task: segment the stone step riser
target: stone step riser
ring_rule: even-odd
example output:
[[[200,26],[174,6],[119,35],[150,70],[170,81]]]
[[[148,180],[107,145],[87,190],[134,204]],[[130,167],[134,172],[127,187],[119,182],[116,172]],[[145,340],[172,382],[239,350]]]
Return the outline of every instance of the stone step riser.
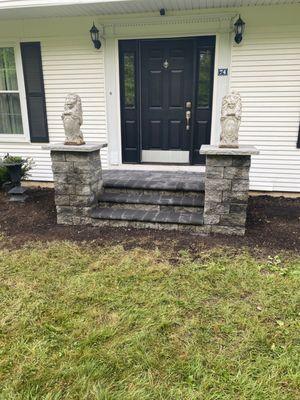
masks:
[[[203,196],[203,200],[204,198],[204,192],[184,191],[168,191],[160,190],[142,189],[120,188],[104,187],[103,192],[106,193],[106,192],[113,193],[123,193],[134,194],[138,195],[142,193],[142,194],[153,195],[162,195],[179,196],[198,197],[199,195]]]
[[[141,209],[128,209],[130,208],[122,209],[116,209],[104,207],[98,207],[93,210],[90,215],[91,218],[97,220],[129,221],[136,222],[148,223],[169,224],[173,224],[203,226],[203,213],[197,212],[198,213],[182,212],[176,212],[171,210],[163,211],[156,211]]]
[[[125,209],[138,209],[150,211],[169,211],[167,210],[178,212],[190,212],[192,213],[199,212],[203,215],[203,207],[192,207],[175,205],[169,205],[147,204],[139,204],[125,203],[121,203],[101,202],[100,200],[99,205],[102,208]]]
[[[92,219],[91,224],[96,227],[119,227],[141,229],[151,229],[167,231],[173,231],[186,232],[190,234],[207,235],[209,234],[210,230],[207,226],[201,225],[195,226],[197,225],[184,225],[180,224],[160,223],[144,222],[140,221],[108,220],[103,219],[101,220],[96,219]]]

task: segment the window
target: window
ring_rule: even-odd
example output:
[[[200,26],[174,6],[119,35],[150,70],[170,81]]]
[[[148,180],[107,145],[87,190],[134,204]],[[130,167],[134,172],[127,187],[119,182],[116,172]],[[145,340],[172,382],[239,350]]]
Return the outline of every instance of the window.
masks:
[[[133,53],[125,53],[124,56],[124,93],[125,107],[132,108],[136,107],[135,106],[135,54]]]
[[[23,134],[23,127],[21,109],[19,88],[18,85],[17,70],[16,65],[14,47],[0,47],[0,135],[14,135]]]
[[[212,62],[213,62],[211,50],[199,51],[199,70],[198,93],[198,106],[205,108],[209,107],[211,100],[211,87],[212,83],[211,74]]]

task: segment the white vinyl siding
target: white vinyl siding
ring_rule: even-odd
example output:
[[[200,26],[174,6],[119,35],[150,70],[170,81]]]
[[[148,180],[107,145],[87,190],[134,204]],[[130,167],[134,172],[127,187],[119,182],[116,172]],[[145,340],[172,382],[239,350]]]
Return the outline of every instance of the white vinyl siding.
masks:
[[[243,112],[240,136],[241,144],[256,145],[262,153],[258,156],[254,156],[251,171],[251,190],[300,192],[300,149],[296,148],[299,123],[300,105],[300,28],[297,17],[298,8],[276,6],[263,8],[251,7],[241,9],[241,14],[247,25],[243,41],[239,46],[232,45],[230,76],[231,88],[241,92],[243,103]],[[104,57],[104,48],[108,54],[111,50],[108,44],[114,40],[108,35],[113,33],[117,26],[109,25],[109,17],[95,16],[91,18],[66,18],[62,16],[56,20],[51,18],[26,20],[2,21],[0,25],[0,44],[17,43],[24,41],[41,41],[47,113],[50,141],[54,143],[64,141],[63,127],[61,119],[66,95],[70,92],[76,92],[81,96],[83,109],[83,124],[82,129],[86,141],[102,142],[107,140],[107,118],[110,122],[109,139],[111,160],[117,159],[112,150],[112,143],[117,142],[117,150],[121,150],[118,114],[118,75],[107,69],[109,80],[107,87],[109,93],[105,94]],[[52,181],[51,163],[49,152],[42,149],[42,144],[31,144],[27,135],[20,135],[7,141],[0,137],[0,157],[7,153],[34,158],[35,166],[30,178],[35,180]],[[165,24],[161,29],[163,37],[179,34],[183,36],[191,34],[214,34],[215,28],[207,28],[202,24],[186,24],[179,29],[180,25]],[[89,31],[94,19],[97,26],[108,24],[103,33],[107,36],[100,51],[94,49],[89,36]],[[219,112],[222,97],[228,87],[224,77],[215,76],[215,113]],[[132,27],[132,33],[127,38],[146,36],[154,29],[159,33],[159,25],[137,25]],[[216,58],[216,69],[228,66],[230,59],[230,55],[227,50],[222,59]],[[107,149],[102,151],[102,160],[104,168],[108,167]],[[211,135],[217,139],[221,131],[216,122]],[[225,9],[217,11],[234,15],[238,13],[238,9]],[[106,101],[116,105],[107,116]],[[219,42],[222,46],[229,41],[229,34],[224,33],[224,40]],[[113,55],[117,70],[118,55],[116,50]],[[131,23],[136,21],[136,17],[131,16]],[[194,13],[200,15],[201,10]]]
[[[87,142],[107,142],[104,79],[104,56],[103,51],[95,51],[87,34],[87,38],[80,38],[76,37],[71,39],[53,38],[41,39],[41,45],[44,79],[49,135],[50,143],[61,142],[65,139],[61,117],[64,107],[65,98],[69,92],[76,92],[82,98],[83,118],[82,131]],[[0,154],[10,153],[33,158],[35,163],[30,179],[46,181],[52,181],[52,172],[49,151],[42,150],[42,144],[35,144],[24,141],[23,143],[0,143]],[[101,156],[103,166],[107,168],[107,149],[103,149]]]
[[[242,122],[240,132],[240,143],[257,146],[261,155],[253,157],[251,171],[251,189],[256,190],[287,191],[300,192],[300,149],[296,148],[299,127],[300,105],[300,29],[295,31],[289,31],[289,27],[282,27],[273,32],[246,32],[241,46],[234,46],[232,50],[231,81],[231,88],[241,93],[243,104]]]

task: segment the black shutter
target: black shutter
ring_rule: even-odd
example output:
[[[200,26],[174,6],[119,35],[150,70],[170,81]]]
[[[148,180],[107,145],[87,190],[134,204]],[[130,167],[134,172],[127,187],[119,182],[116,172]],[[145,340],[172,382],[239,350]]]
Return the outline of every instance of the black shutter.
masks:
[[[299,123],[298,138],[297,144],[297,148],[299,148],[300,150],[300,121]]]
[[[49,142],[46,109],[43,74],[41,55],[41,48],[39,42],[29,42],[25,43],[21,43],[21,51],[25,84],[26,92],[27,104],[29,123],[31,142]]]

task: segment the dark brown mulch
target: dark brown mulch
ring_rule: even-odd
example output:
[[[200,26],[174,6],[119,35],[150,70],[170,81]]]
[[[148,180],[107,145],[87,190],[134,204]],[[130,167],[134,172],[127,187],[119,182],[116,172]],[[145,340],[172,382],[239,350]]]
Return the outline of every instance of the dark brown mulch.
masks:
[[[11,246],[18,247],[30,241],[41,241],[68,240],[93,242],[100,245],[121,244],[128,248],[134,247],[153,248],[158,247],[162,249],[166,248],[199,250],[222,245],[234,247],[238,249],[245,246],[252,251],[273,254],[285,250],[300,254],[300,198],[296,199],[278,198],[267,196],[251,197],[249,203],[246,237],[228,237],[219,235],[205,236],[189,235],[185,233],[150,230],[139,230],[123,228],[100,228],[76,226],[60,226],[56,224],[56,216],[54,202],[54,191],[50,189],[31,189],[29,193],[29,200],[24,204],[9,203],[5,194],[0,191],[0,232],[6,235],[10,240]]]

